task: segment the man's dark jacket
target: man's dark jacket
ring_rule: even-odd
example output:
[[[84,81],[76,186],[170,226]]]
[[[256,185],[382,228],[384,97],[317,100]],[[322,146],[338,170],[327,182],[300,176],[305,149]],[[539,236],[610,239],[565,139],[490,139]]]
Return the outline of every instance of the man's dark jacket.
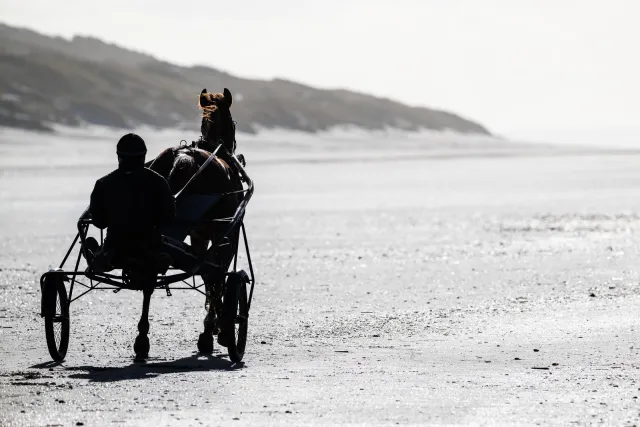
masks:
[[[94,225],[102,229],[108,227],[105,245],[107,250],[112,249],[119,252],[131,253],[141,249],[156,250],[160,244],[160,229],[164,226],[168,225],[175,219],[175,202],[165,178],[143,166],[130,171],[118,169],[98,180],[91,195],[90,210]]]

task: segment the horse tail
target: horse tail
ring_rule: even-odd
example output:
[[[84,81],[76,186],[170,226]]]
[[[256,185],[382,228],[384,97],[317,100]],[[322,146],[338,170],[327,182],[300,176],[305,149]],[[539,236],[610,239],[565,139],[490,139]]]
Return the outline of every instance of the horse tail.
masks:
[[[190,155],[178,155],[173,162],[173,166],[168,175],[167,180],[169,186],[174,194],[187,183],[194,171],[197,170],[197,165],[195,159]]]

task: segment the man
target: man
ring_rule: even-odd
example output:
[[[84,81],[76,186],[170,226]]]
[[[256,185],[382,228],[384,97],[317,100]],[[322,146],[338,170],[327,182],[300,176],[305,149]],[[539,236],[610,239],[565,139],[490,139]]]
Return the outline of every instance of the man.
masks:
[[[121,138],[117,145],[119,168],[98,180],[91,195],[89,211],[94,225],[102,229],[107,228],[107,236],[103,246],[93,259],[93,254],[98,249],[96,241],[88,242],[90,267],[95,271],[105,271],[113,268],[134,267],[133,269],[154,275],[168,267],[167,256],[160,253],[161,239],[160,229],[173,221],[175,217],[175,202],[165,178],[144,167],[146,146],[142,138],[135,134],[129,133]]]

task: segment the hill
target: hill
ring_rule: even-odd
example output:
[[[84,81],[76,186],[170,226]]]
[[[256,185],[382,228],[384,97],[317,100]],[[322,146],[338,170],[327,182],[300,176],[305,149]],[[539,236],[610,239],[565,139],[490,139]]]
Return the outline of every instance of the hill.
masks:
[[[181,67],[157,59],[149,55],[129,50],[88,37],[75,37],[71,40],[47,36],[28,30],[0,24],[0,125],[47,131],[52,123],[76,126],[88,123],[119,128],[132,128],[143,125],[161,128],[181,127],[198,128],[199,120],[196,106],[197,96],[203,87],[216,92],[227,86],[234,94],[233,114],[240,131],[254,133],[262,128],[280,128],[310,132],[327,130],[337,126],[350,125],[365,129],[378,130],[392,127],[410,131],[424,129],[442,130],[447,129],[463,133],[490,134],[482,125],[448,112],[428,108],[408,106],[395,101],[344,90],[324,90],[281,79],[267,80],[244,79],[206,66]]]

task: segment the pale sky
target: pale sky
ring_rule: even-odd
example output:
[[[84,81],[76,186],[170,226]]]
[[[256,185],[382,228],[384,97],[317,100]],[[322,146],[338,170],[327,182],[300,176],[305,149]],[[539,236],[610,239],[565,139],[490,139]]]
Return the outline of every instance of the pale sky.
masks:
[[[48,34],[69,37],[75,34],[90,35],[182,65],[205,64],[242,76],[264,78],[282,77],[323,88],[347,88],[395,99],[411,104],[443,108],[479,121],[499,135],[524,135],[557,130],[640,129],[640,57],[637,46],[640,41],[640,1],[632,0],[303,0],[155,0],[110,0],[97,2],[88,0],[0,0],[0,22],[30,28]]]

